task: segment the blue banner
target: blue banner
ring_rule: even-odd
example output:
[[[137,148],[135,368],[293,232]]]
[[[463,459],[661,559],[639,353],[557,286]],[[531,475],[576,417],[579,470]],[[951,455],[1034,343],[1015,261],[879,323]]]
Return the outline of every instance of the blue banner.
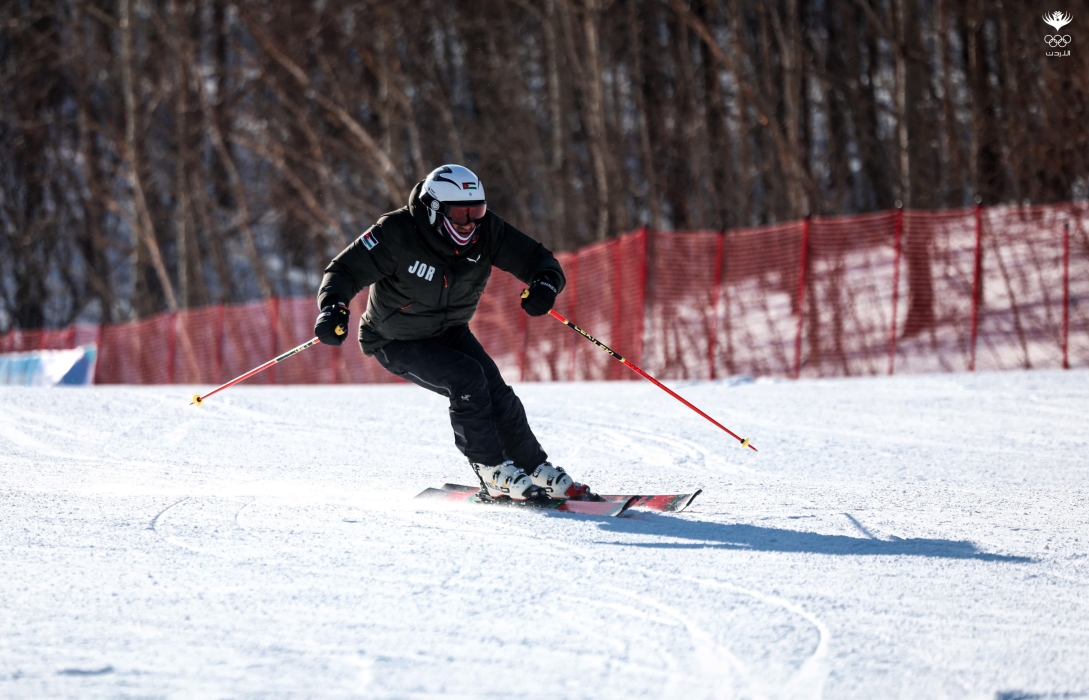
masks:
[[[0,354],[0,385],[13,386],[83,386],[93,384],[97,357],[97,348],[93,344],[69,350],[47,350],[4,354]]]

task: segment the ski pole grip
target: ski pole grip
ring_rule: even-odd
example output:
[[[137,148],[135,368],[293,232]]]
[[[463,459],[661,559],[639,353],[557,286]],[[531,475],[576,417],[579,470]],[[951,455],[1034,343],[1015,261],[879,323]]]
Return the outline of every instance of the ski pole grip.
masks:
[[[336,335],[340,336],[345,335],[346,332],[345,328],[341,325],[337,325],[334,330],[335,330]]]
[[[528,297],[530,293],[529,289],[527,288],[528,289],[523,289],[521,293],[520,298],[524,299]]]

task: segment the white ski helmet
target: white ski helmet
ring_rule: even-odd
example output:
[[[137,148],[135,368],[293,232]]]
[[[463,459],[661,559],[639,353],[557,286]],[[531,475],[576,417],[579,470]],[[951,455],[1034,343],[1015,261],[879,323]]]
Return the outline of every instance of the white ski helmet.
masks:
[[[483,186],[480,180],[473,172],[461,165],[451,164],[441,166],[430,173],[425,180],[419,197],[427,209],[430,224],[438,226],[438,214],[443,214],[451,223],[464,226],[470,223],[479,223],[486,213],[486,200]]]

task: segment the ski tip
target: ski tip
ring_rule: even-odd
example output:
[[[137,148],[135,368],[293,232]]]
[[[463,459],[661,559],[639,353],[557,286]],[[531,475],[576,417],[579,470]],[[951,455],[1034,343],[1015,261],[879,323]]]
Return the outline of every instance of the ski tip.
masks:
[[[687,509],[702,492],[702,489],[696,489],[691,495],[687,501],[680,510],[682,511]]]

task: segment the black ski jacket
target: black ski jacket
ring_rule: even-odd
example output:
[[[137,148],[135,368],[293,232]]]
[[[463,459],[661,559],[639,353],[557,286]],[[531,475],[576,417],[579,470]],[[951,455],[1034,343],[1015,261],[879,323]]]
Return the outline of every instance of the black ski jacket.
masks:
[[[360,322],[359,343],[368,356],[390,341],[432,338],[454,326],[470,323],[494,266],[508,272],[528,285],[542,277],[550,279],[561,291],[566,281],[559,263],[547,248],[506,222],[489,209],[478,227],[479,234],[473,244],[460,248],[435,230],[419,197],[423,182],[413,187],[408,206],[382,216],[371,228],[334,258],[325,271],[317,300],[319,308],[339,300],[347,303],[365,287],[370,286],[369,302]]]

